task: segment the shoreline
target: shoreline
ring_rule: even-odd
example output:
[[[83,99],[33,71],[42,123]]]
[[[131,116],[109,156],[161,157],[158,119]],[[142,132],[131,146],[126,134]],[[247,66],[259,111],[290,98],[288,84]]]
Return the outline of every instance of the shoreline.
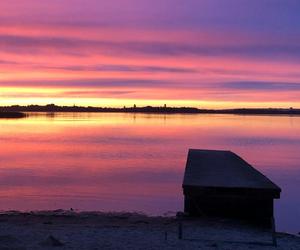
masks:
[[[26,117],[26,114],[22,112],[6,112],[6,111],[4,112],[0,111],[0,118],[6,119],[15,118],[22,118]]]
[[[197,220],[188,220],[183,222],[183,240],[178,239],[178,222],[174,216],[167,217],[161,216],[148,216],[144,214],[125,212],[81,212],[61,210],[43,211],[27,212],[9,211],[0,213],[0,246],[9,249],[48,249],[49,247],[58,246],[62,249],[205,249],[235,249],[240,250],[245,249],[299,249],[300,245],[300,238],[295,235],[277,232],[278,247],[276,248],[272,245],[271,235],[269,231],[242,223],[224,219],[210,219],[204,218]]]
[[[159,107],[148,106],[144,107],[128,107],[118,108],[102,107],[98,107],[68,106],[59,106],[52,104],[50,105],[41,106],[37,105],[21,106],[17,105],[13,106],[4,106],[0,107],[0,113],[18,113],[22,112],[24,113],[28,112],[33,113],[39,112],[54,113],[60,113],[64,112],[69,113],[136,113],[159,114],[224,114],[247,115],[279,115],[300,116],[300,109],[288,108],[245,108],[223,109],[202,109],[190,107],[165,107],[167,106]]]

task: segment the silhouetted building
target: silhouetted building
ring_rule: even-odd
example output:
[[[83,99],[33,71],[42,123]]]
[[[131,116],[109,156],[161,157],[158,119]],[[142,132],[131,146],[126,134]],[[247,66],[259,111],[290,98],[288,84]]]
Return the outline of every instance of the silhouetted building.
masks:
[[[183,184],[183,190],[185,198],[185,212],[192,216],[216,216],[255,219],[269,224],[270,220],[273,216],[273,199],[280,198],[281,189],[262,174],[233,152],[229,151],[203,150],[190,149],[188,155]]]

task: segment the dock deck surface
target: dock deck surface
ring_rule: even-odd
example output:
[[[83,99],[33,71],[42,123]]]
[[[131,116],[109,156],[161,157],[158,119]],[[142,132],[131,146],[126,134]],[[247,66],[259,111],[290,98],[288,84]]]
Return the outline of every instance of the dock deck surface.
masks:
[[[183,183],[183,187],[192,187],[237,188],[257,189],[272,190],[279,194],[281,190],[279,187],[266,177],[237,155],[230,151],[208,150],[190,149],[188,155]]]

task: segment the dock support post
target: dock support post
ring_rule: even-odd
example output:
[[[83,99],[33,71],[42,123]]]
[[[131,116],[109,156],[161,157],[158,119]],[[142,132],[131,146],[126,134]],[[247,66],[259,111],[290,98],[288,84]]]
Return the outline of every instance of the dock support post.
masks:
[[[178,222],[178,238],[180,241],[183,237],[183,222],[182,224],[183,220],[184,214],[183,212],[177,212],[176,217],[176,218]]]
[[[272,233],[272,238],[273,244],[276,248],[277,246],[277,242],[276,233],[275,220],[273,216],[271,218],[271,225],[272,229],[271,227]]]
[[[180,239],[181,241],[183,233],[182,230],[182,221],[183,220],[179,219],[178,230],[178,239]]]

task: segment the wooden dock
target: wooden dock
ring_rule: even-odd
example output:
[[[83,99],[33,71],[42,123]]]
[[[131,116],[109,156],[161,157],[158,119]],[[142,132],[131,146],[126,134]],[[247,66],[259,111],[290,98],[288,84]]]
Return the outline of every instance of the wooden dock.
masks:
[[[183,183],[182,185],[185,198],[185,212],[192,216],[213,216],[232,217],[258,219],[260,222],[264,220],[270,222],[273,217],[273,199],[279,199],[281,190],[278,186],[236,154],[230,151],[206,150],[190,149],[188,155]]]

